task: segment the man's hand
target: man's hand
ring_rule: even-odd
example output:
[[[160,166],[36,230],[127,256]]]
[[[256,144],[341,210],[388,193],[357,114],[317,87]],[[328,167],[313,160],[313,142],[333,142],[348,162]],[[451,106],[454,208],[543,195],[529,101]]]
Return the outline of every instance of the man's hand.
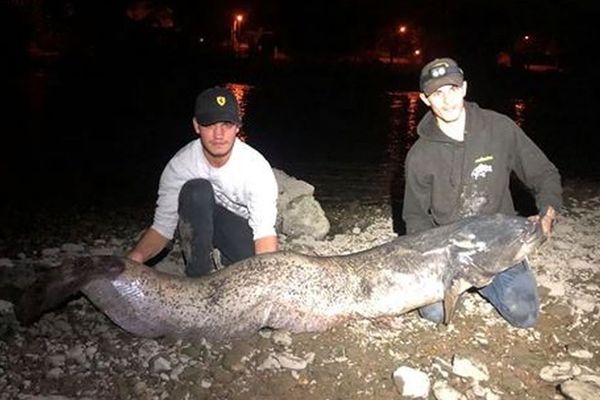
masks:
[[[129,259],[139,263],[143,263],[145,261],[144,258],[143,254],[142,254],[138,251],[134,251],[131,251],[127,256]]]
[[[554,221],[556,217],[556,210],[552,206],[548,206],[546,213],[543,215],[538,215],[530,216],[529,219],[536,222],[539,222],[541,226],[543,234],[546,236],[550,236],[552,234],[553,226]]]
[[[158,232],[152,228],[148,228],[142,236],[142,237],[133,249],[128,253],[127,258],[128,258],[139,263],[143,263],[156,255],[168,244],[169,240]]]
[[[268,236],[261,238],[254,240],[255,246],[255,254],[259,254],[277,251],[278,249],[278,245],[277,236]]]

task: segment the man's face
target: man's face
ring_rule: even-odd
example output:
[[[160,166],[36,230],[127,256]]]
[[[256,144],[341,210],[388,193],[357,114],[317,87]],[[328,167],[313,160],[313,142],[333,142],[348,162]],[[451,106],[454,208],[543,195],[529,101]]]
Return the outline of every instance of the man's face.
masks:
[[[465,80],[461,86],[447,85],[441,87],[427,97],[422,92],[420,96],[423,102],[429,106],[436,117],[447,123],[453,122],[459,119],[464,107],[464,100],[467,84]]]
[[[235,138],[240,129],[238,125],[230,122],[219,122],[205,126],[198,124],[194,118],[194,126],[201,140],[204,151],[210,159],[211,158],[216,161],[220,159],[226,160],[231,153],[235,140]]]

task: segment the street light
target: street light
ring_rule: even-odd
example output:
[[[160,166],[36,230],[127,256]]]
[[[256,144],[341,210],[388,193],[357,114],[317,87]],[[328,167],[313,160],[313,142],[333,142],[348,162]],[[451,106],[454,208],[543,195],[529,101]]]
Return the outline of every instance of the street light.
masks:
[[[239,41],[241,30],[241,25],[245,17],[241,14],[236,14],[233,21],[231,39],[233,48],[236,53],[239,51]]]

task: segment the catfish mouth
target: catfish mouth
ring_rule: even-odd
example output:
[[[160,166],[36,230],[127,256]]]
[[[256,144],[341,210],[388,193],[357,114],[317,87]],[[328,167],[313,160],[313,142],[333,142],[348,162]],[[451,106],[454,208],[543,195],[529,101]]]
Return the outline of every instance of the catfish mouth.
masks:
[[[525,239],[525,243],[542,243],[548,238],[543,234],[541,223],[538,221],[531,221],[527,225],[526,235]]]
[[[546,241],[547,237],[543,233],[541,225],[538,221],[528,221],[528,222],[523,233],[522,241],[522,245],[515,257],[516,260],[520,260],[525,259],[527,255],[531,253],[533,249],[541,244]]]

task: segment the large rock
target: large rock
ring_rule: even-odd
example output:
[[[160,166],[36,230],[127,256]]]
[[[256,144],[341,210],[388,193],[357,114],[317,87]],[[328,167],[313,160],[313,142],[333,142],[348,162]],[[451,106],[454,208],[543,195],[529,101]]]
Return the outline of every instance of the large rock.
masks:
[[[320,205],[314,197],[314,187],[308,183],[297,179],[288,175],[281,170],[273,169],[279,188],[279,193],[277,206],[278,210],[277,225],[277,231],[293,238],[305,235],[317,239],[321,239],[325,237],[329,231],[330,224],[323,210]]]

